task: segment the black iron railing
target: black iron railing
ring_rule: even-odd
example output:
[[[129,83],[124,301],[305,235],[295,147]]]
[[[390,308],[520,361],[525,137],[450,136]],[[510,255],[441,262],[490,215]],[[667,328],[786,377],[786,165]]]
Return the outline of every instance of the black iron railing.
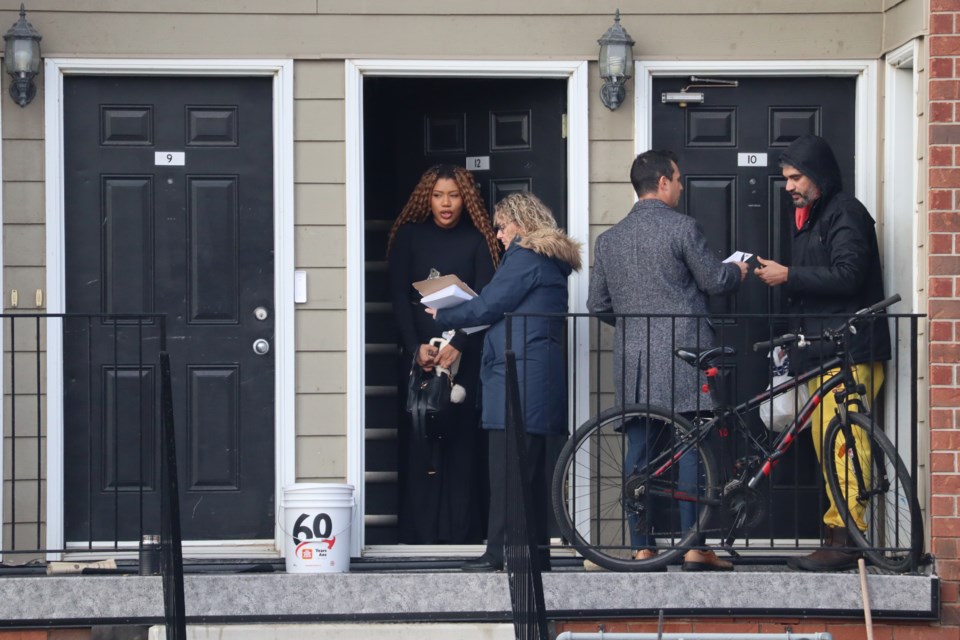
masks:
[[[643,402],[649,398],[662,408],[682,414],[696,424],[713,417],[715,393],[707,393],[704,376],[673,354],[679,347],[697,353],[711,346],[730,347],[736,352],[720,361],[716,387],[726,395],[726,404],[735,405],[752,399],[772,384],[775,371],[766,351],[754,351],[754,343],[779,336],[796,323],[797,317],[782,315],[719,314],[710,316],[674,315],[507,314],[507,345],[521,361],[526,357],[528,327],[544,325],[536,320],[550,318],[565,325],[565,333],[551,345],[560,354],[550,359],[566,364],[568,421],[571,432],[595,416],[620,406],[621,398]],[[752,519],[742,527],[730,548],[744,563],[775,564],[822,544],[822,516],[828,507],[826,482],[815,457],[809,432],[803,432],[779,462],[768,486],[750,499],[758,502]],[[917,395],[919,314],[888,314],[883,321],[889,327],[891,352],[883,367],[885,377],[875,401],[866,407],[895,447],[909,471],[914,496],[926,484],[918,481]],[[732,477],[735,468],[756,452],[756,443],[771,445],[779,434],[766,427],[756,406],[736,417],[738,427],[717,428],[710,441],[719,461],[717,466]],[[592,502],[593,521],[583,524],[597,538],[617,538],[628,553],[630,524],[622,514],[603,513],[599,487],[564,488],[567,492],[579,491],[580,499]],[[635,338],[641,336],[635,359],[614,357],[614,346]],[[523,379],[523,367],[518,380],[507,379],[507,385],[517,384],[521,399],[544,390]],[[811,348],[804,367],[824,366],[829,356]],[[843,316],[819,317],[817,327],[843,324]],[[709,543],[718,544],[728,523],[719,523]],[[679,398],[695,398],[694,406],[679,406]],[[723,515],[737,506],[725,503],[716,510]],[[640,367],[640,376],[630,376],[629,367]],[[654,389],[666,379],[666,388]],[[874,326],[860,330],[873,333]],[[627,391],[628,379],[635,387]],[[926,497],[919,493],[921,507]]]
[[[183,599],[183,575],[170,366],[166,348],[165,316],[158,314],[16,314],[0,314],[4,336],[4,456],[10,463],[3,470],[3,536],[0,542],[0,555],[7,570],[41,568],[50,561],[115,559],[118,573],[143,572],[141,546],[147,537],[159,536],[168,638],[186,638]],[[51,514],[46,498],[59,495],[63,511]],[[63,364],[48,361],[49,345],[54,344]],[[62,370],[62,376],[48,377],[50,370]],[[47,486],[52,478],[61,480],[58,487]],[[61,455],[59,459],[48,459],[48,451]],[[58,531],[48,531],[52,519]],[[47,447],[53,437],[59,445]],[[96,572],[107,572],[101,564]]]
[[[530,519],[530,514],[534,513],[530,479],[524,470],[529,469],[517,373],[516,356],[512,351],[506,351],[506,464],[507,481],[505,558],[509,581],[515,636],[518,640],[549,640],[542,580],[541,554],[538,549],[537,526]]]

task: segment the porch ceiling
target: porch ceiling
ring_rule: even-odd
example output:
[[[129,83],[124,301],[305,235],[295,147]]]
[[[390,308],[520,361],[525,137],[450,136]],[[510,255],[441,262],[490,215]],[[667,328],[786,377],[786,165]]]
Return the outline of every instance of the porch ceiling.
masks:
[[[469,574],[456,571],[432,572],[362,572],[339,574],[192,574],[185,577],[186,614],[191,623],[342,621],[483,621],[511,619],[507,574]],[[662,608],[668,616],[715,615],[850,617],[863,616],[859,577],[855,572],[838,574],[804,574],[790,571],[739,570],[731,574],[655,573],[592,573],[564,570],[543,574],[545,600],[549,617],[563,620],[654,616]],[[0,625],[12,627],[155,623],[163,621],[162,583],[160,577],[98,576],[0,576]],[[936,619],[939,611],[939,582],[937,576],[897,576],[872,574],[867,579],[875,619]]]

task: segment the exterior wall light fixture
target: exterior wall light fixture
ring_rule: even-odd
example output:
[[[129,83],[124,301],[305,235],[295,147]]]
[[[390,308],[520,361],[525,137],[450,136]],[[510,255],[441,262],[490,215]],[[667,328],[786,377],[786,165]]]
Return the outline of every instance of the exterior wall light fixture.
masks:
[[[629,35],[620,24],[620,12],[617,8],[614,23],[598,41],[600,45],[599,60],[599,70],[603,83],[600,92],[602,103],[611,110],[617,109],[623,101],[626,94],[625,83],[632,75],[634,61],[632,48],[635,43]]]
[[[40,41],[42,37],[27,20],[24,5],[21,3],[19,20],[4,34],[5,45],[4,54],[4,65],[7,72],[12,77],[9,93],[11,97],[20,107],[24,107],[32,101],[36,94],[36,87],[33,80],[39,71],[41,59],[40,50]]]

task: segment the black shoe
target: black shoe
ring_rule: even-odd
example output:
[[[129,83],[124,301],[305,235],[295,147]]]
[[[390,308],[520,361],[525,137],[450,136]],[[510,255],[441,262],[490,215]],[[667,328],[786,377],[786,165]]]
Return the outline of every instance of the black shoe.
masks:
[[[467,572],[486,572],[501,571],[503,568],[503,562],[485,554],[478,558],[471,560],[465,561],[461,567],[461,570]]]

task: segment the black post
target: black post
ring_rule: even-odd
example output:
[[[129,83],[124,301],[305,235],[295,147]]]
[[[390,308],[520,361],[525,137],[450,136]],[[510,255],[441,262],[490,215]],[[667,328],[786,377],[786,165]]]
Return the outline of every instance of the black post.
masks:
[[[531,492],[530,479],[525,472],[528,468],[525,434],[515,353],[509,349],[505,352],[506,386],[505,440],[506,444],[507,502],[505,541],[505,558],[509,582],[515,635],[518,640],[548,640],[548,633],[536,526],[529,520],[535,512]]]
[[[162,476],[161,489],[161,571],[163,583],[165,623],[167,640],[187,640],[185,616],[182,551],[174,422],[170,360],[167,351],[160,351],[161,393],[162,460],[161,469]]]

